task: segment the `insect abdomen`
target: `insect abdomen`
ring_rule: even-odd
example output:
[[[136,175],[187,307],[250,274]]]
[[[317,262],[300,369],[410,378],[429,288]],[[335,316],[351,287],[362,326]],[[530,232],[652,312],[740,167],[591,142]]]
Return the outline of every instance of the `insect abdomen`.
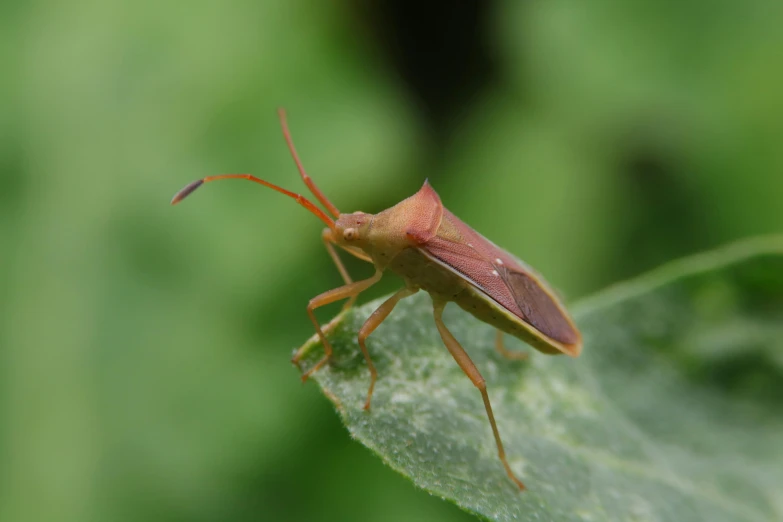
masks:
[[[548,344],[536,335],[532,334],[520,319],[490,298],[480,290],[472,287],[466,287],[464,291],[454,300],[460,307],[481,321],[521,340],[542,352],[549,354],[557,354],[562,353]]]

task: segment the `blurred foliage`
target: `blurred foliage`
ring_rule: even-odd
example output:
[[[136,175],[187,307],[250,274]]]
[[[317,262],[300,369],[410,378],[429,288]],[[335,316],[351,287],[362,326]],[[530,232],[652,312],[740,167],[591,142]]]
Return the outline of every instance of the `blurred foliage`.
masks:
[[[452,305],[445,315],[446,326],[463,345],[472,349],[473,360],[485,378],[510,466],[528,489],[522,494],[502,469],[480,395],[443,346],[432,317],[432,301],[422,292],[401,302],[370,339],[369,348],[379,375],[370,412],[363,409],[370,376],[355,334],[383,300],[347,311],[331,339],[335,354],[331,366],[313,374],[354,437],[419,486],[489,520],[624,521],[635,520],[719,522],[781,520],[783,509],[778,497],[783,480],[783,420],[780,416],[783,376],[783,236],[741,242],[727,248],[678,261],[573,306],[576,320],[582,330],[586,349],[580,358],[534,356],[527,361],[509,361],[494,350],[495,330]],[[311,368],[323,355],[320,343],[312,340],[304,369]],[[509,338],[511,349],[524,349],[524,344]]]
[[[500,1],[491,5],[487,46],[498,74],[452,112],[445,138],[434,141],[425,124],[427,112],[394,69],[384,49],[350,3],[309,0],[169,3],[107,1],[40,1],[0,3],[0,373],[0,519],[5,520],[443,520],[468,516],[414,488],[351,442],[317,389],[301,386],[289,362],[290,351],[312,331],[303,308],[310,297],[341,282],[319,242],[319,223],[285,198],[238,182],[212,185],[175,210],[167,206],[170,195],[191,179],[212,173],[250,171],[282,185],[303,190],[279,133],[274,108],[285,105],[299,151],[312,175],[341,209],[377,211],[414,192],[428,175],[447,206],[482,233],[536,267],[572,298],[676,256],[745,235],[782,230],[780,198],[783,188],[783,70],[781,66],[783,4],[769,0],[718,2],[569,3]],[[372,297],[398,285],[390,276]],[[351,264],[357,277],[370,268]]]

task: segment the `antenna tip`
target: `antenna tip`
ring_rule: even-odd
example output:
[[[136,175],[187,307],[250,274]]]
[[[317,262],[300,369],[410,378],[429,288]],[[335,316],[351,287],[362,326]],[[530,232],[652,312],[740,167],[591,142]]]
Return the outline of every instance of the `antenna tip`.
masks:
[[[171,205],[175,205],[187,197],[204,183],[204,179],[200,179],[190,183],[184,187],[178,192],[174,196],[171,201]]]

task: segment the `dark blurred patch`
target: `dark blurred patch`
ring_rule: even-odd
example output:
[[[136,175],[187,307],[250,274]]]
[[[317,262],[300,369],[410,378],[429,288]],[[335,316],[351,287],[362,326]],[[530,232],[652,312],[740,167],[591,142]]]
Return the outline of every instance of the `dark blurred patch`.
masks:
[[[760,258],[750,266],[738,266],[733,276],[737,279],[737,284],[749,289],[746,296],[753,301],[743,304],[753,311],[755,315],[762,317],[769,313],[777,313],[783,309],[783,303],[780,298],[783,294],[783,260],[778,256],[769,255]]]
[[[447,138],[455,118],[469,111],[468,107],[480,93],[498,74],[491,47],[491,31],[496,2],[488,0],[471,0],[460,2],[437,0],[427,3],[408,0],[377,0],[365,2],[353,0],[352,5],[368,27],[392,66],[411,92],[428,124],[436,145],[442,144]]]
[[[721,395],[746,401],[755,406],[762,406],[759,410],[767,414],[771,411],[783,412],[783,368],[771,355],[767,346],[748,346],[742,350],[738,350],[729,356],[705,365],[702,359],[692,360],[687,366],[690,381],[705,384]]]
[[[714,275],[698,277],[681,282],[681,294],[670,299],[670,303],[691,303],[680,310],[673,310],[670,327],[674,332],[686,332],[681,343],[667,343],[665,339],[651,340],[650,345],[670,357],[676,366],[682,368],[687,380],[708,388],[715,394],[752,404],[765,417],[770,410],[783,412],[783,359],[780,355],[783,348],[782,329],[783,318],[783,260],[780,256],[771,254],[725,268],[721,278]]]
[[[660,118],[640,118],[620,133],[615,146],[617,151],[616,163],[620,186],[625,187],[624,194],[620,241],[621,250],[628,254],[622,258],[621,266],[611,268],[614,278],[634,275],[668,261],[709,247],[713,244],[706,198],[698,189],[688,161],[687,141],[674,122],[667,122]]]

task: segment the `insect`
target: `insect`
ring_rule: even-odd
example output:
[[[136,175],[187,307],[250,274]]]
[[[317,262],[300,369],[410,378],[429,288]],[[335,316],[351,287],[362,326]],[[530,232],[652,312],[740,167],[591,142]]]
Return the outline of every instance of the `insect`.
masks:
[[[481,393],[500,459],[508,476],[522,491],[525,487],[508,464],[489,398],[485,380],[464,349],[443,322],[442,313],[447,303],[453,302],[474,316],[498,329],[495,344],[498,352],[507,358],[522,359],[527,353],[507,350],[503,343],[503,334],[515,336],[543,353],[579,356],[582,346],[581,335],[562,304],[544,280],[529,267],[476,232],[444,207],[438,195],[427,181],[416,194],[375,215],[362,212],[341,213],[321,191],[306,173],[296,151],[287,124],[285,112],[280,108],[279,115],[284,137],[304,184],[334,219],[305,197],[248,174],[229,174],[210,176],[190,183],[175,195],[171,203],[177,204],[203,184],[212,181],[237,178],[255,182],[289,196],[325,223],[322,239],[345,284],[316,296],[309,301],[307,312],[324,347],[324,357],[302,375],[303,381],[328,362],[333,352],[326,335],[335,326],[334,321],[322,328],[313,313],[317,308],[345,299],[344,310],[352,306],[359,294],[379,281],[387,269],[402,277],[406,286],[390,297],[373,312],[358,332],[358,342],[370,372],[370,382],[364,408],[369,411],[377,374],[366,345],[367,337],[387,318],[399,301],[421,290],[428,292],[432,299],[435,324],[444,344],[459,366]],[[375,274],[366,280],[352,281],[334,246],[374,265]],[[293,362],[298,363],[304,352],[302,348],[294,355]]]

